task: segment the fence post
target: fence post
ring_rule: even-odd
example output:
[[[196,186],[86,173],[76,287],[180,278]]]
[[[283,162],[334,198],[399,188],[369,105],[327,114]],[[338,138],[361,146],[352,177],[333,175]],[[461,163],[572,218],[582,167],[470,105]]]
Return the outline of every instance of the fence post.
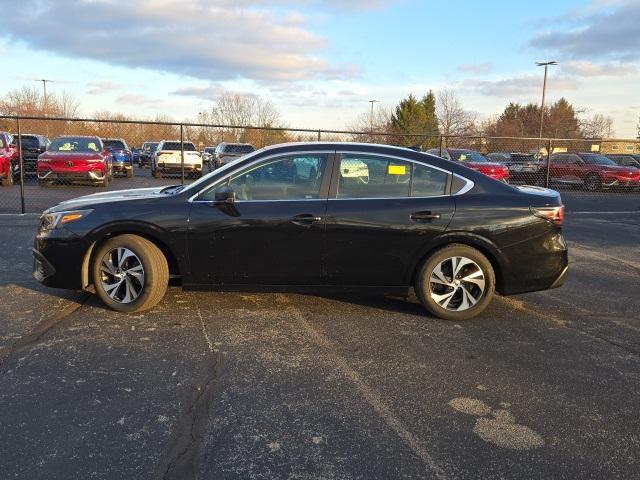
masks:
[[[321,130],[318,130],[317,139],[318,142],[322,141],[321,140]]]
[[[547,166],[546,171],[545,188],[549,188],[550,178],[550,174],[551,160],[550,160],[552,148],[552,140],[548,138],[547,153]]]
[[[439,137],[439,156],[442,157],[443,151],[443,143],[444,137],[445,136],[441,135]]]
[[[180,134],[181,162],[181,184],[184,185],[185,178],[184,171],[184,125],[180,123]]]
[[[22,142],[21,131],[20,118],[16,117],[17,126],[18,144],[19,157],[20,179],[20,186],[21,208],[21,213],[25,214],[26,211],[25,206],[24,181],[24,164]],[[9,169],[9,175],[14,175],[10,167]]]

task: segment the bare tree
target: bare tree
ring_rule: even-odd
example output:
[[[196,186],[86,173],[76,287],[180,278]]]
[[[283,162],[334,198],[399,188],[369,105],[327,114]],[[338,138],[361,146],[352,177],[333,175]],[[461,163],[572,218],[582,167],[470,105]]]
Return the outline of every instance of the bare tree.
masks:
[[[581,131],[584,138],[609,138],[613,137],[615,132],[613,127],[614,123],[613,118],[602,114],[597,113],[591,116],[581,119],[580,124]]]
[[[206,123],[235,126],[240,128],[226,128],[201,132],[205,138],[213,137],[217,142],[224,141],[246,141],[252,143],[256,146],[262,146],[287,140],[285,132],[262,130],[255,130],[243,128],[249,126],[268,128],[282,128],[283,124],[279,112],[273,103],[258,96],[229,92],[225,92],[218,97],[210,111],[200,113],[199,120]]]
[[[461,102],[454,90],[448,89],[444,89],[438,92],[436,106],[436,113],[438,120],[441,134],[446,135],[472,135],[477,134],[478,130],[477,125],[477,113],[464,110]]]
[[[379,135],[382,133],[391,133],[391,124],[392,110],[388,107],[382,105],[375,108],[372,119],[370,110],[364,111],[356,117],[354,121],[346,128],[354,133],[352,135],[352,140],[365,143],[388,143],[388,135]]]

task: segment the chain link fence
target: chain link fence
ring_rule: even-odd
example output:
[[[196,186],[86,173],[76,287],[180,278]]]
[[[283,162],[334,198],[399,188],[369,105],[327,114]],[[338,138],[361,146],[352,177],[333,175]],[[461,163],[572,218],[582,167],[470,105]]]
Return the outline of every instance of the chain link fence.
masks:
[[[142,121],[1,116],[0,124],[0,214],[38,213],[59,202],[82,195],[107,191],[188,183],[243,153],[248,144],[255,148],[286,142],[354,142],[398,145],[429,153],[462,163],[491,177],[513,184],[542,186],[559,190],[568,208],[590,208],[611,203],[610,209],[640,211],[640,141],[608,139],[552,139],[474,136],[446,136],[435,134],[400,134],[384,132],[361,132],[342,130],[279,128]],[[239,148],[233,144],[246,144]]]

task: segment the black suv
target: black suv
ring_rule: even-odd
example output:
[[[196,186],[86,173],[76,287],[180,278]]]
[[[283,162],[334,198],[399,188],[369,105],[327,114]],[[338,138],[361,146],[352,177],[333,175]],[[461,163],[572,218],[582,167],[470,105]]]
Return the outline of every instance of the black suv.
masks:
[[[487,154],[487,158],[495,162],[501,163],[508,167],[509,171],[510,180],[514,182],[522,182],[530,184],[539,184],[540,175],[539,174],[541,165],[539,159],[535,153],[521,153],[495,152]]]
[[[138,166],[141,168],[145,166],[150,166],[154,152],[155,152],[160,142],[144,142],[141,148],[138,159]]]
[[[46,151],[50,143],[49,139],[45,135],[31,134],[21,134],[21,144],[23,161],[25,174],[34,174],[35,176],[38,156]],[[13,171],[14,179],[18,179],[20,175],[20,163],[18,155],[14,160]],[[17,135],[14,136],[14,141],[17,147],[19,141]]]

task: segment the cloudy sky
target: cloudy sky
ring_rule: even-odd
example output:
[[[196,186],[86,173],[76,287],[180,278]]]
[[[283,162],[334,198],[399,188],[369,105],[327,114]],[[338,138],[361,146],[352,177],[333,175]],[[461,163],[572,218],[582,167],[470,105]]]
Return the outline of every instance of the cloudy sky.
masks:
[[[4,13],[11,13],[0,32],[0,58],[5,69],[0,81],[0,94],[42,77],[56,80],[50,89],[74,92],[85,115],[98,110],[122,111],[142,118],[162,113],[182,120],[208,108],[218,93],[225,90],[258,94],[275,102],[288,126],[342,128],[367,109],[371,98],[390,106],[411,92],[421,96],[427,89],[454,88],[463,100],[466,108],[487,116],[500,112],[509,101],[540,101],[542,71],[533,64],[538,60],[556,59],[561,65],[552,69],[548,90],[552,100],[564,96],[582,108],[613,116],[618,136],[633,137],[640,112],[640,0],[539,0],[532,2],[505,0],[437,0],[0,0]]]

